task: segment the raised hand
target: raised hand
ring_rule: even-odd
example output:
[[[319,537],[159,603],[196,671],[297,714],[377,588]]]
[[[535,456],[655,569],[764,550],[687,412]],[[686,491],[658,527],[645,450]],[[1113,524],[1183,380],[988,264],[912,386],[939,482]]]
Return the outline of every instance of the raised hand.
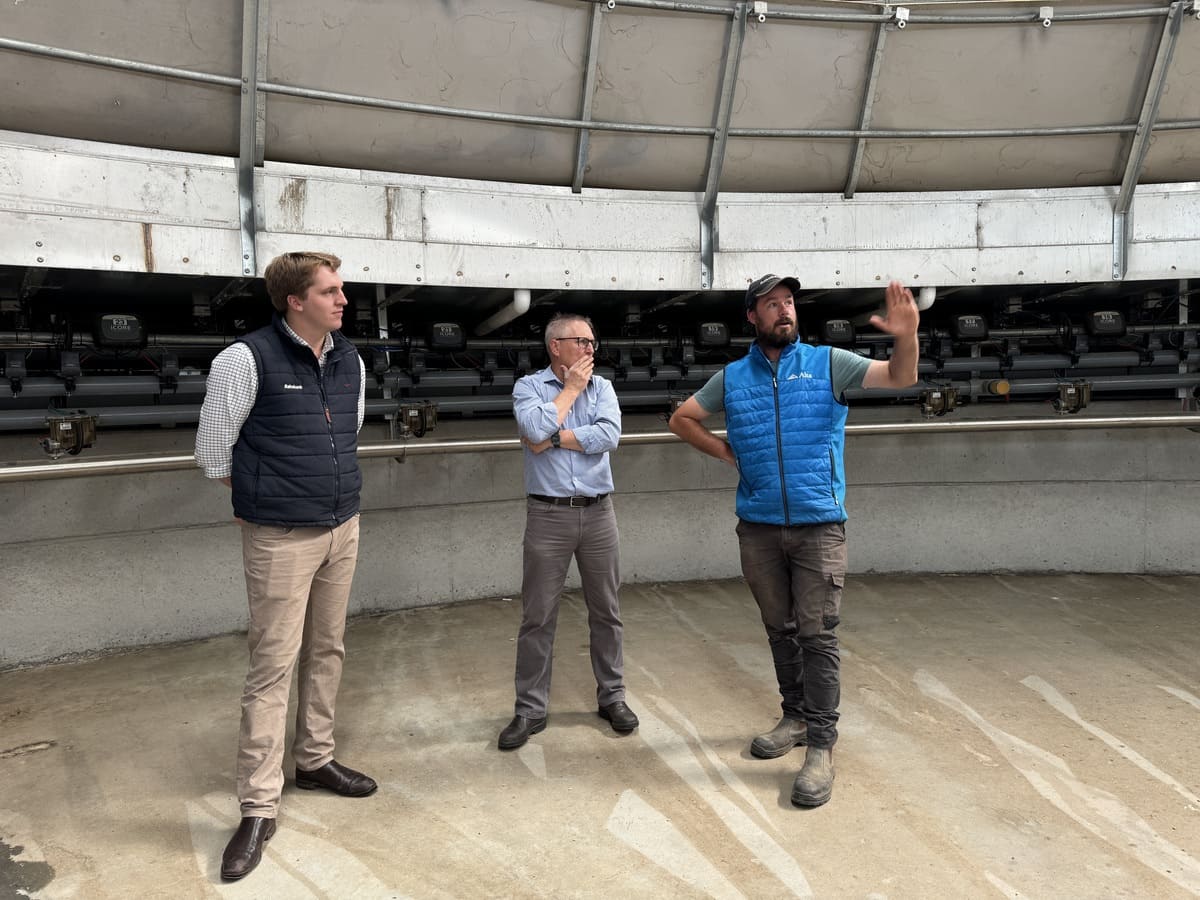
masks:
[[[880,330],[898,337],[905,337],[915,335],[919,324],[919,311],[911,291],[899,281],[894,280],[889,283],[885,293],[885,316],[874,315],[869,320],[871,324]]]
[[[594,368],[594,357],[585,355],[578,360],[575,364],[569,367],[564,366],[562,372],[562,378],[565,388],[580,393],[586,389]]]

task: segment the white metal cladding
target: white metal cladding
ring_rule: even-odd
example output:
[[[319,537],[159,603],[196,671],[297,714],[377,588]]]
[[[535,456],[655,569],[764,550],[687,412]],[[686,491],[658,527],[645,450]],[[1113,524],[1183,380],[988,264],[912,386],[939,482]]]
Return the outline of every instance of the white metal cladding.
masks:
[[[726,14],[602,4],[595,59],[588,59],[588,25],[594,4],[580,0],[404,0],[258,0],[266,14],[259,42],[264,83],[282,88],[312,89],[424,106],[426,111],[383,109],[268,92],[263,135],[266,160],[449,177],[571,186],[589,64],[597,73],[589,100],[593,122],[700,129],[694,136],[621,132],[596,125],[581,186],[653,190],[702,190],[734,1],[707,0]],[[0,45],[0,121],[13,130],[230,156],[238,154],[241,0],[88,0],[41,0],[0,5],[0,35],[27,48]],[[923,131],[1133,125],[1147,90],[1171,0],[1056,2],[1054,26],[1042,28],[1035,3],[940,3],[914,7],[906,30],[889,25],[872,103],[871,130]],[[721,190],[820,193],[842,190],[856,136],[747,136],[754,129],[856,129],[876,30],[891,8],[881,4],[771,3],[765,23],[749,15],[733,99]],[[1003,189],[1119,184],[1131,137],[1125,132],[1069,137],[872,137],[866,142],[859,191]],[[1190,0],[1180,0],[1181,20],[1156,122],[1200,122],[1200,29]],[[1200,179],[1200,127],[1177,131],[1156,129],[1141,181],[1184,182]],[[225,80],[205,83],[38,55],[29,44],[191,70]],[[938,24],[933,20],[955,15],[1025,18],[987,24]],[[1071,15],[1113,13],[1131,9],[1152,10],[1154,15],[1070,22]],[[787,18],[796,14],[843,16],[836,22]],[[533,117],[529,125],[501,119],[504,115]]]
[[[319,245],[343,256],[345,277],[354,282],[620,290],[696,290],[701,280],[695,194],[595,190],[572,196],[567,188],[508,185],[272,163],[257,173],[259,269],[276,253]],[[1052,190],[869,194],[848,202],[837,195],[723,195],[717,208],[722,247],[715,256],[715,290],[736,290],[761,271],[793,271],[807,287],[874,287],[894,276],[916,285],[1010,284],[1110,280],[1113,187]],[[241,262],[235,167],[224,159],[128,148],[113,153],[94,143],[0,133],[0,246],[9,265],[238,276]],[[1129,278],[1200,277],[1200,183],[1140,187],[1133,222]],[[52,187],[43,176],[48,170],[63,176]]]
[[[422,280],[483,285],[518,271],[538,284],[609,286],[721,287],[721,255],[760,250],[739,224],[732,190],[801,204],[780,228],[819,283],[864,269],[848,262],[829,270],[823,252],[954,250],[944,274],[983,283],[1011,270],[1006,249],[1032,245],[1006,212],[966,209],[945,199],[953,192],[1121,187],[1106,225],[1091,207],[1032,211],[1029,231],[1050,231],[1037,256],[1065,249],[1051,268],[1091,280],[1158,270],[1171,251],[1140,242],[1190,240],[1191,200],[1174,198],[1148,212],[1133,202],[1137,184],[1191,184],[1200,179],[1200,94],[1186,88],[1200,80],[1200,0],[1112,0],[1058,3],[1048,28],[1032,3],[937,3],[914,7],[902,30],[890,5],[857,3],[770,4],[762,22],[744,0],[591,2],[587,0],[421,0],[384,4],[369,0],[220,0],[200,10],[187,0],[42,0],[0,6],[0,121],[21,131],[234,157],[239,275],[259,271],[257,245],[273,233],[367,242],[362,255],[407,260],[391,243],[415,240],[430,257]],[[147,265],[157,266],[152,227],[181,222],[223,229],[228,206],[223,156],[197,168],[193,205],[181,212],[168,196],[177,182],[125,153],[128,166],[96,182],[87,163],[40,158],[41,172],[16,161],[33,212],[86,216],[92,204],[143,222]],[[1110,266],[1097,270],[1092,237],[1106,232]],[[891,199],[902,191],[930,191],[933,208]],[[834,193],[856,200],[875,194],[885,202],[863,211],[843,204]],[[643,267],[622,256],[635,246],[662,258]],[[407,172],[379,191],[375,172]],[[507,263],[484,247],[524,249]],[[1009,277],[1022,280],[1043,267],[1030,264]],[[479,180],[476,185],[427,183],[443,178]],[[24,258],[0,246],[0,265]],[[531,193],[488,185],[532,183]],[[310,173],[271,166],[321,167]],[[1087,246],[1078,259],[1064,248]],[[971,252],[992,252],[968,265]]]

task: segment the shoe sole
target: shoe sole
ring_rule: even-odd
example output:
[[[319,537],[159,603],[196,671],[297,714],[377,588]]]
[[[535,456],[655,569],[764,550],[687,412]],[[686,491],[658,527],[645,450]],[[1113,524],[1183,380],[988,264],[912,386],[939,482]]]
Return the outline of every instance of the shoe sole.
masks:
[[[516,749],[522,746],[527,742],[528,738],[545,730],[547,722],[543,720],[539,725],[533,726],[522,739],[516,742],[505,742],[502,740],[498,740],[498,747],[502,750],[511,750]]]
[[[805,745],[805,739],[800,739],[790,746],[785,748],[773,751],[762,750],[757,743],[752,742],[750,749],[751,755],[760,759],[774,759],[785,755],[797,747]]]
[[[323,789],[340,796],[356,798],[369,796],[376,792],[378,788],[377,784],[369,790],[359,793],[348,793],[340,792],[328,786],[318,782],[308,781],[303,781],[297,778],[295,782],[297,788],[304,790],[318,790]]]
[[[799,796],[794,793],[791,797],[791,801],[794,806],[800,808],[815,808],[825,804],[831,799],[832,791],[818,797]]]
[[[612,726],[614,731],[620,734],[629,734],[636,730],[639,726],[641,722],[635,722],[632,726],[626,727],[618,727],[603,711],[598,711],[597,715],[601,718],[609,722]]]

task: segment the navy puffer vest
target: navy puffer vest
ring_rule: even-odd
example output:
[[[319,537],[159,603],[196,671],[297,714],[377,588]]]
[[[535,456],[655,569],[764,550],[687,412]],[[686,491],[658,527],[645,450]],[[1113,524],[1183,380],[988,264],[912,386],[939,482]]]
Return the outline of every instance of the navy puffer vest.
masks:
[[[334,344],[322,371],[311,349],[298,344],[287,334],[278,315],[272,324],[242,337],[253,353],[257,364],[259,386],[257,399],[231,453],[234,515],[252,523],[285,526],[338,526],[359,512],[361,475],[357,459],[358,400],[361,381],[360,364],[355,347],[338,332],[333,332]]]

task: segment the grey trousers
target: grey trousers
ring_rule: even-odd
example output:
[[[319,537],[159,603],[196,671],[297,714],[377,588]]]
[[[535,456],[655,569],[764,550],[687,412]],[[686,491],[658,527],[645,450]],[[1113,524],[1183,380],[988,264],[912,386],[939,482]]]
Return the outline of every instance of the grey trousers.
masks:
[[[618,603],[619,573],[619,536],[611,496],[595,504],[580,508],[557,506],[529,498],[523,548],[522,621],[517,640],[515,714],[532,719],[547,715],[555,632],[560,600],[572,556],[577,560],[588,616],[591,662],[596,681],[598,705],[606,705],[624,699],[622,629]]]
[[[785,527],[740,521],[737,527],[743,573],[760,610],[775,665],[784,716],[807,722],[809,747],[829,748],[836,744],[840,697],[840,657],[836,629],[840,622],[840,609],[847,564],[844,522]]]

